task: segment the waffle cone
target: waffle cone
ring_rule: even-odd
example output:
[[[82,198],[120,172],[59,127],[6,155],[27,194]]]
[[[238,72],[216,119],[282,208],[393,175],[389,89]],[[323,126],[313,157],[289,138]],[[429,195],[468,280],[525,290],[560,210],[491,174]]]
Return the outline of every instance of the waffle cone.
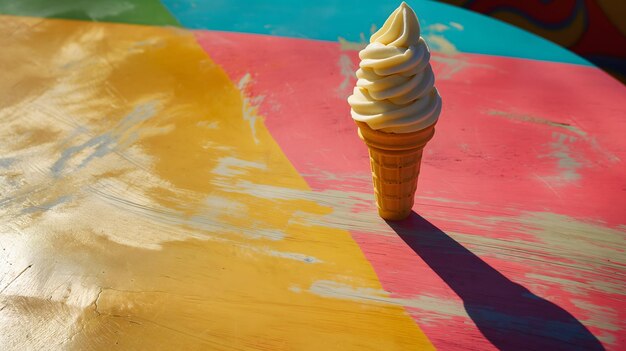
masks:
[[[368,145],[374,187],[379,215],[385,220],[400,220],[405,218],[410,214],[413,204],[424,146],[434,135],[434,124],[420,131],[408,133],[387,133],[371,129],[366,123],[357,121],[359,137]]]

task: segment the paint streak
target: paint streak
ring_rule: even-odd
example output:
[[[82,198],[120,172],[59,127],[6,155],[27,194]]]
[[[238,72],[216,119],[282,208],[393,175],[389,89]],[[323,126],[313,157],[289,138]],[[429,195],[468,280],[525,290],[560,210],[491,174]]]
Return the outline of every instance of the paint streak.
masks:
[[[0,168],[4,168],[4,169],[8,168],[17,161],[16,160],[16,159],[12,157],[7,157],[0,159]]]
[[[431,50],[435,55],[431,56],[431,60],[441,65],[442,69],[436,76],[438,80],[446,80],[451,79],[459,72],[469,68],[494,69],[491,65],[478,64],[471,62],[461,55],[457,47],[443,34],[453,28],[458,31],[464,30],[462,26],[454,25],[451,22],[449,26],[443,23],[435,23],[425,27],[422,35],[425,39]]]
[[[342,37],[339,37],[338,40],[339,43],[342,51],[359,51],[365,48],[368,44],[368,40],[366,40],[364,33],[360,33],[360,41],[349,41]]]
[[[248,170],[252,169],[263,170],[267,170],[267,165],[263,163],[243,160],[234,157],[229,156],[218,159],[216,167],[212,171],[212,173],[221,176],[229,178],[245,174]],[[257,142],[257,139],[254,140]]]
[[[339,56],[338,65],[340,73],[343,77],[343,81],[342,81],[337,89],[337,92],[341,98],[346,98],[352,93],[352,89],[356,80],[355,72],[357,68],[350,57],[347,55],[343,54]]]
[[[568,123],[551,121],[551,120],[539,117],[522,114],[517,114],[508,112],[493,110],[489,110],[487,113],[488,115],[499,116],[512,120],[540,124],[558,128],[562,128],[566,130],[584,137],[586,136],[586,133],[579,128]]]
[[[621,159],[600,146],[595,137],[591,137],[584,131],[578,127],[569,123],[553,121],[545,118],[525,114],[521,114],[495,110],[488,110],[487,115],[500,116],[510,120],[532,123],[541,125],[545,125],[567,131],[571,134],[573,134],[587,142],[593,150],[600,154],[610,162],[619,162]],[[556,146],[562,149],[561,145]]]
[[[589,324],[599,328],[616,332],[620,331],[620,327],[616,324],[620,322],[617,319],[617,313],[613,309],[601,306],[595,305],[583,300],[572,300],[573,304],[582,309],[588,311],[590,316],[587,320]]]
[[[455,46],[442,35],[432,34],[424,35],[432,50],[446,55],[453,56],[457,55],[459,52]]]
[[[571,266],[580,258],[577,269],[587,271],[594,267],[597,269],[604,268],[620,269],[626,266],[626,257],[621,254],[623,241],[626,234],[623,230],[608,228],[601,222],[589,220],[585,221],[577,220],[568,216],[545,212],[525,212],[516,217],[487,217],[475,218],[496,228],[516,226],[518,231],[528,233],[544,244],[545,249],[538,252],[546,251],[563,258],[567,265]],[[524,244],[520,240],[518,244]]]
[[[118,149],[124,144],[132,144],[137,137],[133,131],[138,129],[142,123],[156,114],[155,104],[151,102],[138,106],[128,115],[122,119],[118,125],[111,131],[92,138],[79,145],[70,147],[62,151],[60,157],[51,167],[51,171],[55,177],[61,176],[66,169],[68,163],[74,160],[78,156],[83,156],[80,162],[74,161],[77,165],[74,170],[86,167],[94,158],[101,158]]]
[[[456,29],[461,31],[464,30],[464,26],[462,24],[455,22],[450,22],[449,24]]]
[[[275,251],[272,250],[268,252],[271,255],[277,257],[285,258],[293,260],[300,261],[308,263],[318,263],[323,262],[318,259],[304,254],[298,253],[287,252]]]
[[[56,199],[49,201],[39,205],[25,208],[22,211],[23,214],[25,214],[42,211],[46,211],[50,210],[56,206],[71,201],[72,196],[61,196]]]
[[[458,57],[458,53],[454,53],[456,54],[445,56],[446,55],[440,56],[435,55],[431,56],[431,61],[439,65],[441,72],[437,76],[437,80],[448,80],[452,79],[458,73],[468,68],[495,69],[490,65],[473,63],[465,59]]]
[[[425,27],[422,31],[422,35],[426,41],[429,45],[430,49],[436,52],[449,56],[455,56],[460,52],[453,43],[445,37],[443,33],[449,30],[451,27],[443,23],[435,23]],[[460,30],[457,26],[453,26],[456,30]]]
[[[264,100],[265,96],[261,95],[256,96],[252,97],[249,96],[249,86],[252,80],[252,76],[248,73],[240,79],[238,84],[238,88],[241,92],[243,101],[243,107],[242,112],[245,120],[247,120],[250,125],[255,142],[259,143],[256,133],[257,120],[259,119],[259,114],[257,113],[258,107]]]
[[[411,298],[397,298],[391,297],[389,293],[383,290],[371,289],[372,288],[353,287],[347,284],[330,281],[315,281],[308,289],[309,292],[326,298],[334,298],[347,299],[359,301],[372,301],[383,304],[398,305],[414,309],[419,309],[422,313],[427,312],[432,313],[431,319],[438,320],[447,320],[456,317],[467,317],[467,315],[461,306],[453,303],[447,300],[441,300],[431,296],[424,295]],[[298,287],[294,287],[296,291],[303,291]]]
[[[36,128],[29,130],[19,126],[15,130],[15,134],[21,136],[23,139],[18,142],[19,147],[23,147],[31,145],[44,144],[49,143],[53,141],[58,137],[59,133],[58,131],[48,129]]]
[[[451,28],[447,25],[442,23],[436,23],[430,25],[423,29],[427,32],[444,32]]]
[[[549,157],[557,160],[557,169],[561,172],[555,176],[547,176],[542,178],[554,185],[560,186],[579,181],[581,177],[580,173],[578,173],[578,169],[582,167],[583,163],[575,159],[569,144],[575,142],[578,138],[555,132],[552,137],[554,141],[549,144],[551,149],[550,153],[546,155],[539,155],[539,157]]]
[[[622,161],[619,157],[600,146],[596,138],[597,137],[590,137],[588,140],[591,145],[593,149],[602,154],[611,162],[613,163],[617,163]]]

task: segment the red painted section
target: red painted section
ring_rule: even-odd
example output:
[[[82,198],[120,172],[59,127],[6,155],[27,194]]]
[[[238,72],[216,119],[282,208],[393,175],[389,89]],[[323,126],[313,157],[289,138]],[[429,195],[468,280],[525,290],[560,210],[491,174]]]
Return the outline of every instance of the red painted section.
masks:
[[[552,272],[545,272],[542,266],[519,265],[493,253],[476,257],[437,228],[490,240],[536,242],[540,240],[513,221],[494,226],[490,217],[517,218],[528,211],[562,214],[582,221],[598,221],[610,229],[626,222],[626,142],[621,135],[626,128],[625,108],[626,88],[596,68],[519,59],[463,54],[451,57],[433,54],[433,67],[438,80],[436,84],[444,101],[444,108],[435,137],[426,148],[415,209],[433,224],[425,224],[414,218],[406,225],[433,231],[451,254],[457,254],[481,273],[481,289],[494,289],[496,297],[519,302],[514,313],[523,314],[526,307],[543,311],[542,317],[560,322],[585,318],[585,311],[571,301],[577,299],[612,308],[620,330],[626,329],[626,303],[610,292],[577,293],[557,283],[518,287],[514,282],[532,282],[530,274],[549,274],[585,284],[592,282],[596,273],[567,269],[568,259],[548,252],[537,254],[564,267]],[[353,78],[340,72],[355,70],[358,58],[356,51],[342,51],[337,43],[229,33],[197,32],[197,39],[214,60],[224,67],[235,82],[249,72],[253,80],[247,90],[251,96],[265,96],[260,110],[270,131],[287,156],[314,190],[335,190],[371,192],[367,151],[358,137],[345,100],[354,84]],[[454,276],[454,270],[428,246],[404,236],[400,227],[398,236],[381,236],[353,232],[354,237],[374,267],[385,289],[397,297],[418,299],[423,296],[446,301],[457,308],[464,300],[466,311],[472,310],[471,300],[480,305],[476,292],[465,285],[472,285],[472,278]],[[490,335],[491,320],[477,311],[478,317],[455,316],[445,319],[423,310],[408,308],[436,347],[447,350],[485,349],[494,348],[507,349],[506,340],[516,340],[514,335]],[[626,340],[604,338],[606,349],[626,348]],[[524,296],[535,294],[543,297],[539,303],[529,302]],[[600,329],[590,325],[589,330],[597,336],[603,336]],[[471,321],[482,320],[485,324],[477,326]],[[622,273],[616,269],[601,274]],[[493,309],[508,307],[494,303]],[[537,340],[536,347],[546,346]]]

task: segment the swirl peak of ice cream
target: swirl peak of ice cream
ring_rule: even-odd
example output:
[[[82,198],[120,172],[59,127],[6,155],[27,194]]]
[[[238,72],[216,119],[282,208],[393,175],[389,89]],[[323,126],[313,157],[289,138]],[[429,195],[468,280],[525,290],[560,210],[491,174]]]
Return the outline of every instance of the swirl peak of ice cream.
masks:
[[[420,35],[420,25],[414,12],[404,1],[389,17],[381,28],[371,36],[369,45],[359,52],[360,66],[356,73],[358,79],[353,94],[347,99],[352,109],[351,113],[354,120],[367,123],[370,128],[390,133],[407,133],[417,131],[428,127],[436,122],[441,111],[441,99],[434,85],[434,75],[429,62],[430,52],[424,40]]]

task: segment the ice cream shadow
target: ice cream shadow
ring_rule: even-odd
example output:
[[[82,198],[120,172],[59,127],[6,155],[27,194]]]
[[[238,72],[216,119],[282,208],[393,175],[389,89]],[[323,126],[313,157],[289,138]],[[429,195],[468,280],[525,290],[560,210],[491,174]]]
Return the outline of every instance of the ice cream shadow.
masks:
[[[452,289],[463,301],[467,313],[486,338],[500,350],[605,350],[598,339],[581,323],[564,309],[534,294],[524,287],[510,280],[435,226],[414,212],[406,220],[399,222],[387,222],[395,231]]]

